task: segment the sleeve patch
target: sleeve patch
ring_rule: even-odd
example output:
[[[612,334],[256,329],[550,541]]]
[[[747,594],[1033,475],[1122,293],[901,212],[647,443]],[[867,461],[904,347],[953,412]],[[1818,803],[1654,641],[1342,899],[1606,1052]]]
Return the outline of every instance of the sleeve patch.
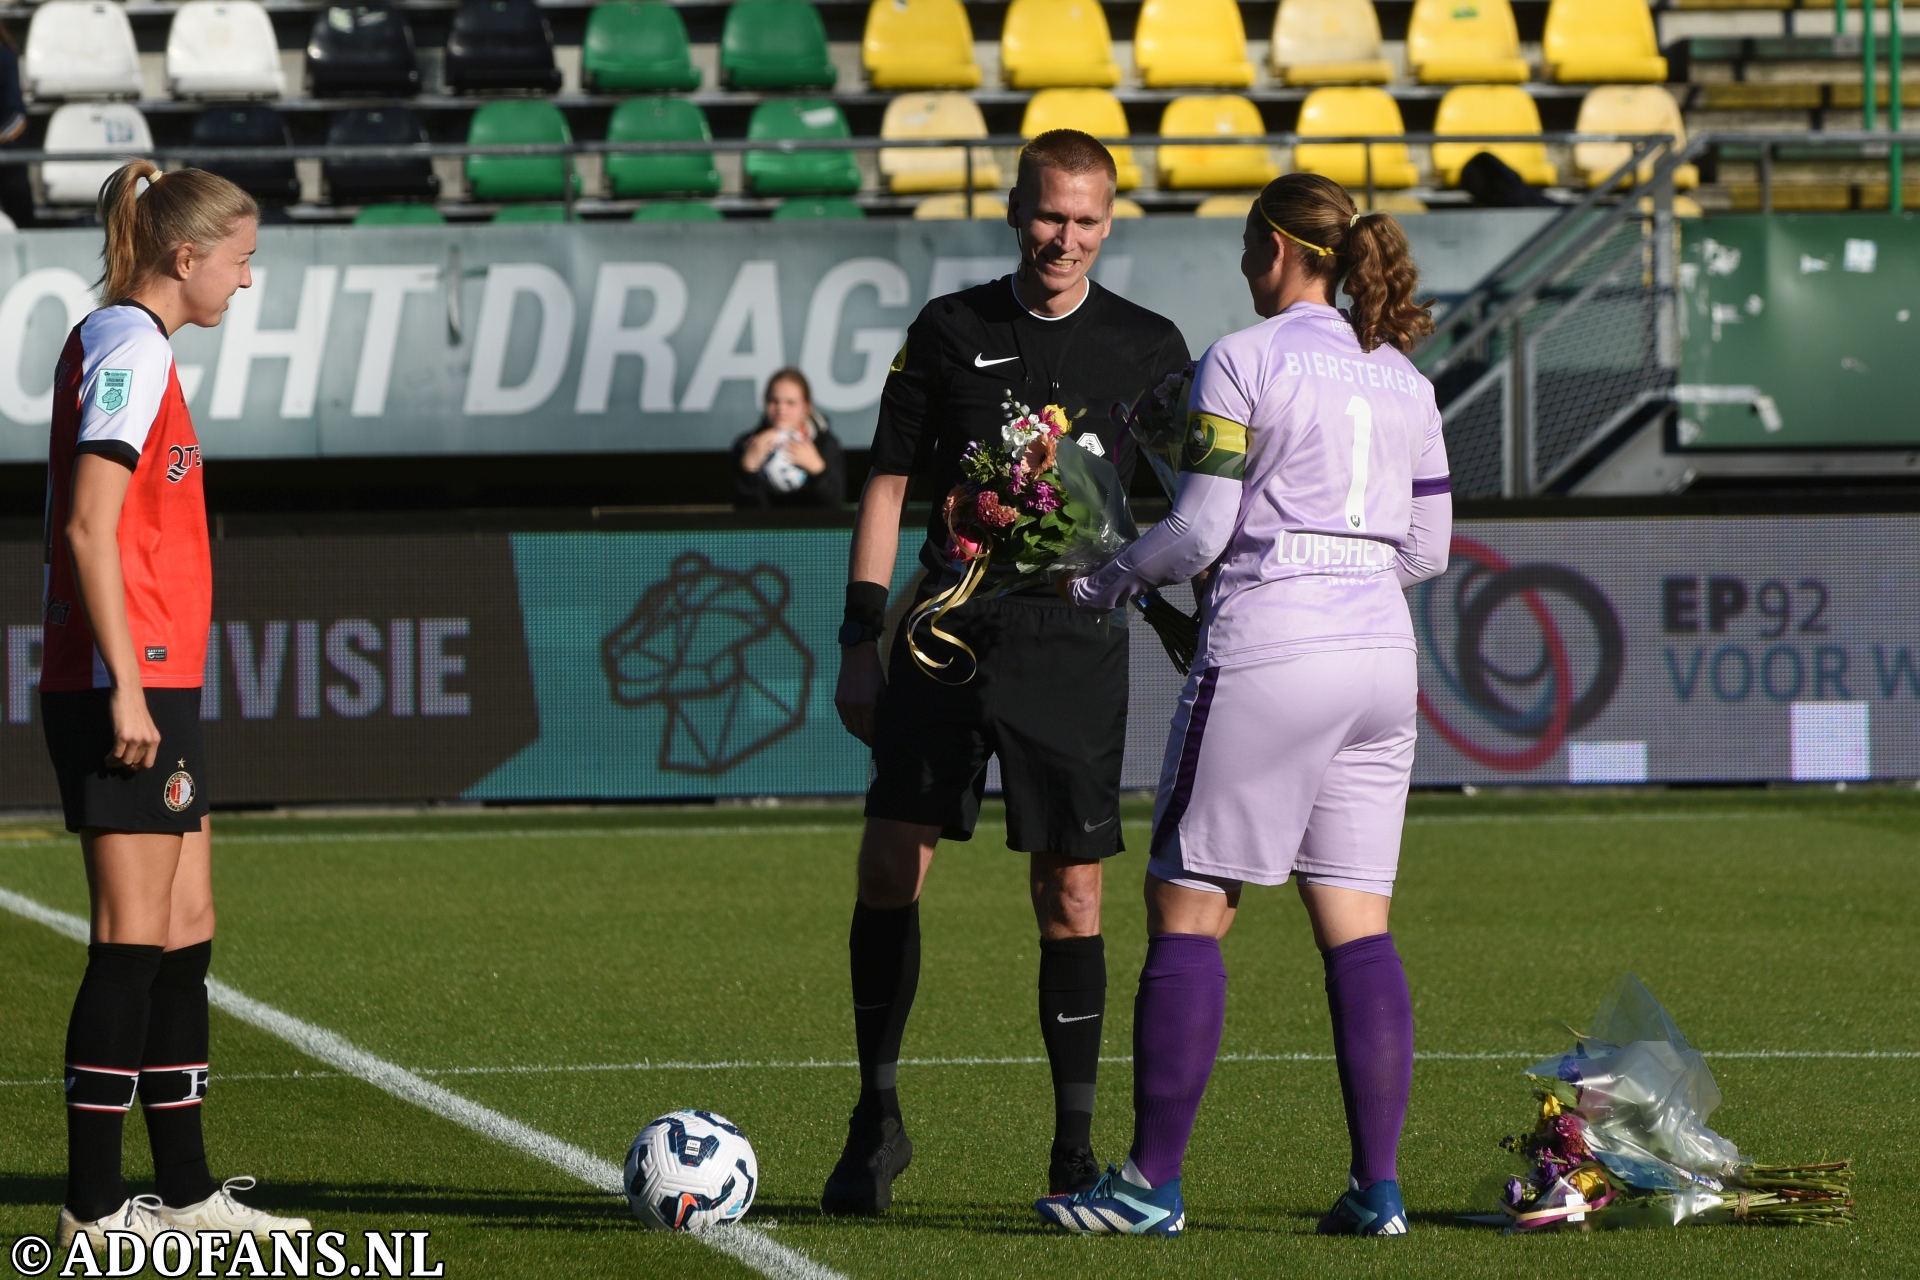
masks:
[[[906,369],[908,345],[903,343],[889,367],[891,372],[898,373]]]
[[[131,369],[101,369],[97,376],[94,400],[96,406],[102,413],[110,415],[125,407],[130,400],[133,374]]]
[[[1244,478],[1247,443],[1247,427],[1217,415],[1201,412],[1189,412],[1185,448],[1183,452],[1183,470],[1238,480]]]

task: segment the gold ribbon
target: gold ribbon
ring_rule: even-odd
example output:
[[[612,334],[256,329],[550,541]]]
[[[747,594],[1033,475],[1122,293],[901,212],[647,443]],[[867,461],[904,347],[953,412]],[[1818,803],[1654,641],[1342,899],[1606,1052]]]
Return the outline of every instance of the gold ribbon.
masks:
[[[936,662],[919,647],[914,638],[914,631],[923,620],[929,619],[929,635],[963,651],[973,662],[977,673],[978,657],[964,641],[940,629],[940,623],[948,613],[966,603],[984,578],[991,556],[990,550],[969,563],[959,582],[922,603],[906,620],[906,644],[913,661],[929,676],[938,679],[937,673],[951,667],[953,659]],[[950,683],[963,684],[972,679],[974,673],[970,672],[964,679]]]

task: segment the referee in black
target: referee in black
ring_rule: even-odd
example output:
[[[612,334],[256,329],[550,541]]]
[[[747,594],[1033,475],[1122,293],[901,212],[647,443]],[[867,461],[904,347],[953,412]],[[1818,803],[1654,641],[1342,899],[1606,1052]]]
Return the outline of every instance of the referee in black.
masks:
[[[1089,1187],[1101,1173],[1089,1141],[1107,981],[1100,917],[1103,860],[1122,849],[1118,804],[1129,680],[1126,619],[1076,612],[1046,587],[967,603],[941,624],[972,647],[978,663],[922,634],[922,648],[956,661],[936,680],[914,665],[897,635],[886,675],[878,654],[904,501],[914,480],[939,497],[960,481],[958,462],[970,442],[1000,439],[1009,398],[1038,409],[1052,402],[1079,416],[1075,435],[1096,431],[1125,482],[1133,472],[1134,446],[1108,414],[1185,365],[1190,354],[1176,326],[1096,285],[1088,275],[1111,228],[1116,166],[1105,147],[1085,133],[1062,129],[1037,136],[1022,151],[1008,219],[1018,236],[1020,263],[1016,275],[930,301],[913,324],[885,386],[853,543],[836,706],[846,729],[872,746],[875,767],[858,861],[858,891],[849,944],[861,1087],[843,1154],[825,1185],[822,1208],[832,1214],[879,1214],[889,1207],[892,1181],[912,1160],[896,1091],[896,1064],[921,965],[918,900],[938,839],[970,840],[979,812],[989,756],[999,756],[1011,849],[1031,854],[1030,890],[1040,932],[1039,1015],[1055,1088],[1055,1130],[1047,1177],[1050,1194]],[[936,501],[920,557],[927,570],[922,599],[959,580],[941,555],[947,532]],[[994,595],[991,577],[977,595]]]

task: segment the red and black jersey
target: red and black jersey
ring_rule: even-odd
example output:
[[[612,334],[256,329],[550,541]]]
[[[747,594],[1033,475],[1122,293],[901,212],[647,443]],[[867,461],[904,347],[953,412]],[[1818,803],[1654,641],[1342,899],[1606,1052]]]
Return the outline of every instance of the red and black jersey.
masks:
[[[96,310],[74,328],[62,352],[54,377],[46,514],[43,691],[64,691],[107,687],[112,683],[79,602],[70,550],[64,532],[70,511],[75,460],[80,453],[101,453],[119,460],[134,471],[117,527],[127,617],[145,688],[192,688],[202,685],[211,612],[211,567],[199,444],[175,370],[171,345],[159,319],[137,303],[121,303]]]

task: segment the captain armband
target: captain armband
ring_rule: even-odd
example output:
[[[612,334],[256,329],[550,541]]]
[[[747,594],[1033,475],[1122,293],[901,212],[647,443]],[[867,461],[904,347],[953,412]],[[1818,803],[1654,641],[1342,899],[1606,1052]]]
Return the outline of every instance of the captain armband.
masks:
[[[1181,457],[1182,471],[1240,480],[1244,478],[1246,462],[1247,427],[1217,415],[1195,411],[1188,414],[1184,446]]]

